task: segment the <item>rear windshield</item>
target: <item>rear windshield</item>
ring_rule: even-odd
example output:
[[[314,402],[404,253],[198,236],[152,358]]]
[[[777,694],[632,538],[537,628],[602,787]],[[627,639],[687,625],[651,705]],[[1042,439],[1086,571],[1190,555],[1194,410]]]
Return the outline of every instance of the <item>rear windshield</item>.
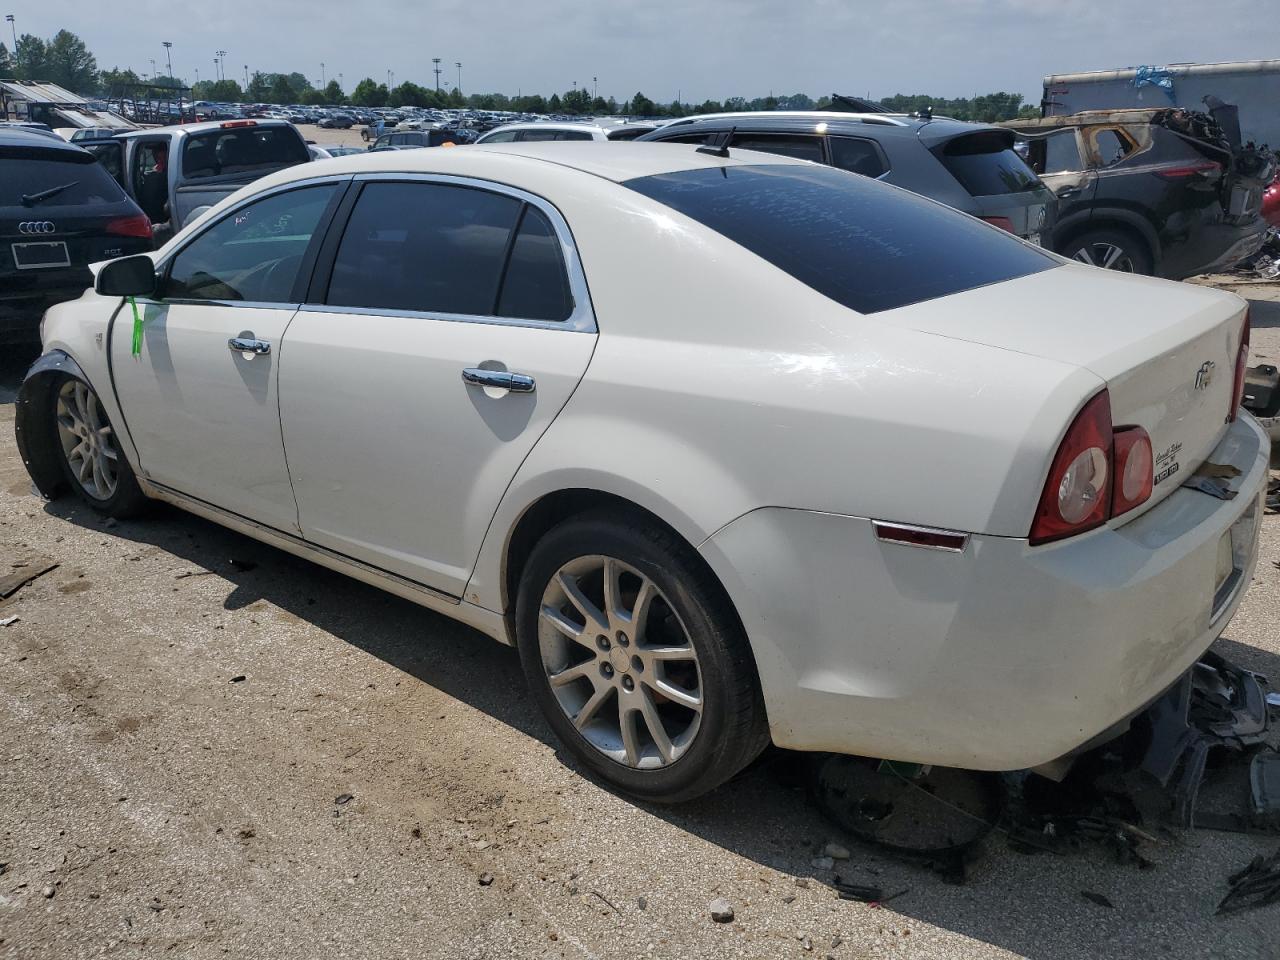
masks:
[[[304,162],[310,159],[303,139],[290,127],[240,127],[213,131],[192,136],[185,142],[182,171],[187,178],[196,179]]]
[[[860,313],[873,313],[1031,274],[1055,266],[1058,261],[1002,231],[922,197],[852,173],[818,165],[747,165],[690,170],[629,180],[623,184],[698,221],[743,246],[820,293]]]
[[[123,191],[100,164],[86,156],[79,162],[9,158],[0,153],[0,207],[24,206],[23,197],[29,198],[25,205],[33,208],[85,204],[116,204],[126,199]],[[39,195],[58,187],[65,187],[43,197]]]
[[[1012,148],[1007,136],[993,131],[957,137],[934,149],[934,153],[946,168],[961,184],[971,196],[991,196],[1026,192],[1039,189],[1042,185],[1035,173]]]

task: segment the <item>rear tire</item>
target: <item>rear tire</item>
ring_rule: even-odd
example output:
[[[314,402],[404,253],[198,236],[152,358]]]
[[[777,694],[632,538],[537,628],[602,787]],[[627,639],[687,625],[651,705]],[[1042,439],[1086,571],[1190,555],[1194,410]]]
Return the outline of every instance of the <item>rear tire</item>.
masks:
[[[1124,231],[1111,229],[1086,231],[1070,241],[1059,251],[1061,255],[1085,264],[1123,272],[1147,275],[1153,275],[1153,264],[1151,254],[1146,244],[1135,236]]]
[[[95,511],[114,518],[128,518],[144,512],[150,502],[138,485],[136,477],[116,440],[115,432],[93,388],[78,378],[67,376],[56,383],[50,395],[52,427],[59,461],[65,478],[76,495]]]
[[[673,804],[713,790],[744,768],[768,743],[767,722],[754,663],[740,624],[720,585],[685,543],[668,530],[644,518],[592,513],[569,519],[546,534],[535,546],[521,574],[516,603],[516,634],[522,664],[535,699],[562,742],[581,763],[613,787],[643,799]]]

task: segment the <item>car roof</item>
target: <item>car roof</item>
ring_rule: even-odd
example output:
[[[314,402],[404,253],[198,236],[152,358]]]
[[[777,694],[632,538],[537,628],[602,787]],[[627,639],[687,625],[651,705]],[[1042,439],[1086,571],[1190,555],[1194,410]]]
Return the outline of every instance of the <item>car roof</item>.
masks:
[[[519,187],[539,178],[548,164],[617,183],[637,178],[691,170],[750,165],[809,165],[807,161],[751,151],[733,150],[728,158],[699,151],[695,145],[598,141],[544,141],[538,142],[471,145],[447,149],[371,151],[289,167],[255,182],[253,190],[331,174],[396,173],[425,173],[493,180]]]
[[[48,130],[17,127],[0,127],[0,147],[39,147],[43,152],[64,151],[70,154],[85,153],[82,148],[65,140]]]
[[[122,138],[131,138],[151,136],[158,134],[178,133],[192,135],[224,129],[247,128],[251,126],[274,127],[292,126],[287,121],[275,119],[258,119],[250,121],[234,119],[215,120],[123,131],[115,136]]]

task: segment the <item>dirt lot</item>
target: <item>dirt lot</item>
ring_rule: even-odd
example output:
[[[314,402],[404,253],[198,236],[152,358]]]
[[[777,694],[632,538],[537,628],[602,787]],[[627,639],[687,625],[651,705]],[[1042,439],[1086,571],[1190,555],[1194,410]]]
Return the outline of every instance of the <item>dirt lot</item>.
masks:
[[[1277,841],[1202,831],[1148,850],[1154,870],[1117,865],[1101,852],[1061,857],[1017,854],[993,835],[964,886],[855,847],[845,877],[909,892],[883,909],[838,900],[811,860],[833,834],[798,789],[786,782],[776,754],[712,796],[674,810],[639,805],[606,792],[576,772],[526,698],[515,653],[440,617],[192,517],[162,509],[145,522],[105,523],[67,500],[46,504],[32,496],[12,438],[13,393],[28,358],[7,349],[0,358],[0,570],[37,555],[60,564],[0,605],[0,618],[19,616],[0,638],[0,956],[30,958],[221,956],[309,960],[319,957],[894,957],[1275,957],[1280,936],[1280,905],[1220,920],[1212,915],[1229,875]],[[1280,678],[1279,517],[1266,517],[1257,579],[1219,648],[1248,666]],[[1255,355],[1280,358],[1280,302],[1260,302],[1253,311]],[[711,923],[706,905],[721,896],[736,906],[735,923]],[[1280,289],[1250,286],[1244,294],[1280,301]],[[1103,893],[1114,910],[1087,901],[1080,891]]]

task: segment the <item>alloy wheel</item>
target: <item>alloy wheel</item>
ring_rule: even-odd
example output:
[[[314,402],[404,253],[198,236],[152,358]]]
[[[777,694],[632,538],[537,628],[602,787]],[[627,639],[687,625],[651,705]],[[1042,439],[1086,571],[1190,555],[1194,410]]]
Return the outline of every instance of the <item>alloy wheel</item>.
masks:
[[[614,761],[635,769],[656,769],[676,763],[698,735],[704,703],[698,655],[675,610],[653,580],[620,559],[598,555],[580,557],[562,566],[544,589],[538,617],[538,642],[544,671],[554,697],[579,734],[594,748]]]
[[[1132,256],[1119,246],[1108,242],[1096,242],[1084,245],[1074,254],[1073,259],[1086,264],[1116,271],[1132,273],[1136,272],[1135,266]]]
[[[120,456],[112,429],[93,390],[80,380],[67,379],[58,391],[55,415],[58,434],[66,460],[72,474],[88,495],[98,500],[109,500],[116,491],[119,477]]]

